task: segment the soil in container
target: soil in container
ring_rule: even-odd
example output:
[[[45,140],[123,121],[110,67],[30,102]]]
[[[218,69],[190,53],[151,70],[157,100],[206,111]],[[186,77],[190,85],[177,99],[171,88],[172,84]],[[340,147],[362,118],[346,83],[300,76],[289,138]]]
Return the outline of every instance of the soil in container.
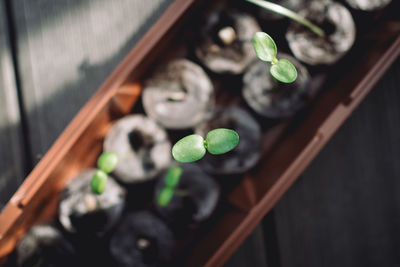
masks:
[[[208,121],[198,126],[195,131],[198,135],[205,136],[210,131],[217,128],[225,128],[235,130],[238,134],[240,138],[238,146],[231,151],[221,155],[214,155],[207,153],[199,162],[200,165],[205,171],[216,174],[235,174],[242,173],[254,166],[257,162],[260,156],[262,139],[260,126],[257,122],[248,112],[241,108],[232,106],[224,109],[221,108],[217,110]]]
[[[207,68],[216,73],[241,74],[253,60],[256,57],[252,45],[252,38],[254,33],[261,30],[256,20],[250,15],[230,10],[217,10],[210,13],[200,30],[200,37],[197,41],[197,46],[194,52],[198,58]]]
[[[352,8],[361,10],[366,11],[373,11],[378,10],[383,8],[391,2],[391,0],[346,0],[346,1]]]
[[[103,234],[113,226],[120,218],[125,205],[125,190],[115,182],[113,178],[109,176],[104,192],[100,195],[93,193],[91,186],[91,180],[96,169],[84,171],[69,182],[62,192],[59,205],[59,220],[66,231],[74,233],[89,234]]]
[[[275,119],[279,119],[289,117],[293,115],[308,103],[312,95],[312,88],[310,82],[311,78],[305,66],[289,55],[284,53],[279,53],[277,58],[283,58],[288,60],[293,63],[297,70],[297,79],[292,83],[283,83],[278,81],[270,75],[269,70],[271,65],[259,60],[253,62],[246,72],[243,77],[243,87],[242,94],[247,104],[255,111],[259,114],[268,118]]]
[[[16,248],[15,254],[16,262],[15,261],[16,266],[30,267],[33,266],[59,266],[64,267],[77,266],[78,262],[79,262],[77,253],[72,245],[63,235],[58,229],[51,225],[37,225],[31,228],[19,242]],[[11,266],[12,262],[9,262],[9,266]]]
[[[219,196],[219,185],[195,163],[186,163],[180,165],[182,172],[179,183],[174,190],[174,194],[171,200],[167,205],[163,206],[158,203],[159,194],[166,185],[166,178],[167,170],[162,172],[159,176],[155,189],[154,200],[155,209],[161,216],[173,229],[181,232],[183,228],[190,226],[195,227],[210,217],[218,202]]]
[[[327,0],[322,1],[312,1],[308,7],[298,13],[321,27],[325,32],[325,36],[323,37],[317,35],[297,22],[292,22],[289,27],[286,33],[286,38],[290,48],[296,58],[310,65],[321,65],[319,64],[329,65],[333,64],[339,60],[352,46],[355,40],[356,31],[354,22],[350,12],[341,4]]]
[[[150,78],[145,83],[142,98],[144,110],[147,114],[165,128],[170,129],[182,129],[191,128],[202,122],[207,115],[211,111],[214,104],[214,88],[209,78],[200,66],[186,59],[177,59],[170,62],[163,68],[159,70]]]
[[[104,152],[115,152],[119,159],[118,164],[113,172],[114,177],[125,184],[141,183],[153,179],[159,171],[169,166],[171,159],[171,144],[168,139],[166,131],[162,128],[153,120],[141,114],[137,114],[124,117],[115,123],[107,135],[104,142]]]
[[[110,251],[112,256],[116,263],[116,266],[133,266],[138,267],[163,266],[170,261],[173,253],[175,242],[173,234],[163,221],[150,212],[146,211],[140,211],[132,213],[126,215],[112,236],[110,242]]]

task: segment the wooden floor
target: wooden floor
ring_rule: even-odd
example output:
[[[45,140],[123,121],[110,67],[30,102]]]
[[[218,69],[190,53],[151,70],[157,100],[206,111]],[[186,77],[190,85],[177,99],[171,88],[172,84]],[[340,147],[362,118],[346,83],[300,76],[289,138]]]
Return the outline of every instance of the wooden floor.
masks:
[[[254,232],[226,265],[227,267],[242,266],[265,266],[265,259],[268,267],[283,267],[302,266],[306,267],[337,266],[347,267],[362,266],[400,266],[400,59],[398,59],[356,111],[341,128],[298,180],[289,190],[263,222],[263,229],[258,229]],[[267,254],[259,253],[263,248]],[[262,241],[260,236],[265,236]]]
[[[227,267],[242,266],[278,267],[305,266],[400,266],[400,61],[398,60],[361,105],[273,210],[226,264]],[[95,1],[47,0],[38,1],[24,0],[2,0],[0,6],[0,204],[8,200],[28,172],[47,150],[77,112],[131,48],[173,0],[99,0]]]
[[[304,173],[278,204],[274,210],[278,241],[280,264],[276,266],[384,266],[400,266],[400,60],[398,59],[384,77]]]

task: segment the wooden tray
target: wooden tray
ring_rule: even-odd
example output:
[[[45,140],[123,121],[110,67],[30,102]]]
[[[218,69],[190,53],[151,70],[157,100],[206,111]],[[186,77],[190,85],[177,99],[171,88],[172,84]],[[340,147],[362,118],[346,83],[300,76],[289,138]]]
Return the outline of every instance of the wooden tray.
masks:
[[[174,265],[197,266],[220,266],[225,262],[266,214],[277,202],[352,112],[360,103],[400,53],[400,19],[391,14],[400,9],[398,1],[393,1],[391,6],[369,18],[374,22],[359,33],[355,44],[351,51],[336,65],[328,68],[312,68],[313,81],[318,93],[308,107],[290,119],[278,122],[260,119],[264,133],[263,155],[258,165],[246,174],[227,190],[223,191],[223,199],[216,212],[208,222],[186,240],[181,240],[181,253]],[[102,149],[102,141],[108,130],[114,122],[134,109],[141,93],[141,82],[155,66],[176,57],[190,57],[190,51],[185,38],[190,38],[192,23],[196,21],[206,8],[212,8],[216,1],[176,0],[127,56],[77,115],[13,196],[0,215],[0,264],[6,260],[7,256],[14,248],[16,243],[29,227],[36,223],[50,220],[55,217],[60,192],[68,180],[83,169],[93,166]],[[217,101],[224,105],[240,103],[240,97],[218,89],[219,82],[213,78],[218,91]]]

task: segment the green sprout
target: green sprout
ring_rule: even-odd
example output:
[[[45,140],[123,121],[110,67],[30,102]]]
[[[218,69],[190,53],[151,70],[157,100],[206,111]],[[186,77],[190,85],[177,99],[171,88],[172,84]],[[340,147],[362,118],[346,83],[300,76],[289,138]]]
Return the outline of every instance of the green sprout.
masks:
[[[276,79],[281,82],[286,83],[291,83],[295,81],[297,77],[297,70],[291,62],[286,59],[276,59],[277,49],[276,45],[274,41],[267,33],[263,32],[256,32],[253,38],[253,43],[254,49],[256,54],[259,59],[266,62],[270,62],[272,65],[270,69],[270,74]]]
[[[239,135],[233,130],[222,128],[218,128],[220,129],[215,129],[207,133],[205,141],[203,137],[197,134],[193,134],[185,137],[181,139],[173,146],[172,150],[172,154],[174,159],[179,162],[193,162],[201,159],[205,154],[207,150],[210,153],[215,155],[222,154],[228,152],[233,149],[238,145],[239,141]]]
[[[183,172],[181,167],[177,166],[174,166],[169,169],[168,170],[164,180],[165,185],[160,192],[158,196],[157,201],[159,206],[164,207],[168,205],[172,199],[174,195],[175,191],[175,189],[178,185]]]
[[[93,176],[91,182],[91,187],[93,192],[100,195],[101,194],[105,191],[105,187],[107,182],[108,176],[106,173],[100,170],[97,170]]]
[[[164,207],[168,205],[172,199],[174,195],[174,189],[170,187],[164,187],[160,192],[157,201],[159,206]]]
[[[97,163],[98,169],[94,174],[92,178],[91,183],[92,192],[96,194],[102,194],[105,190],[106,185],[108,178],[108,174],[112,172],[116,167],[118,162],[118,156],[116,153],[112,152],[103,152],[98,159]]]
[[[289,18],[303,25],[319,36],[324,38],[325,34],[325,33],[321,28],[314,24],[310,21],[294,12],[284,7],[265,0],[245,0],[253,4],[268,10],[284,16]]]
[[[177,166],[172,166],[167,172],[165,179],[165,184],[169,187],[173,188],[177,186],[179,183],[182,173],[183,172],[181,167]]]

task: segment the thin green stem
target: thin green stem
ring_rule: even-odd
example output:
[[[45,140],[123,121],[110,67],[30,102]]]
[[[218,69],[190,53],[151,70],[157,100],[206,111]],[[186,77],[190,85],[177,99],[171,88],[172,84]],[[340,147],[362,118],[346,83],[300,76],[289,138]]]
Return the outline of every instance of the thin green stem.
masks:
[[[188,196],[190,194],[188,190],[180,189],[176,189],[175,191],[175,195],[182,197]]]
[[[279,5],[263,0],[245,0],[253,4],[266,9],[287,17],[297,22],[302,24],[318,35],[324,38],[325,34],[325,33],[322,29],[305,18],[290,10]]]

